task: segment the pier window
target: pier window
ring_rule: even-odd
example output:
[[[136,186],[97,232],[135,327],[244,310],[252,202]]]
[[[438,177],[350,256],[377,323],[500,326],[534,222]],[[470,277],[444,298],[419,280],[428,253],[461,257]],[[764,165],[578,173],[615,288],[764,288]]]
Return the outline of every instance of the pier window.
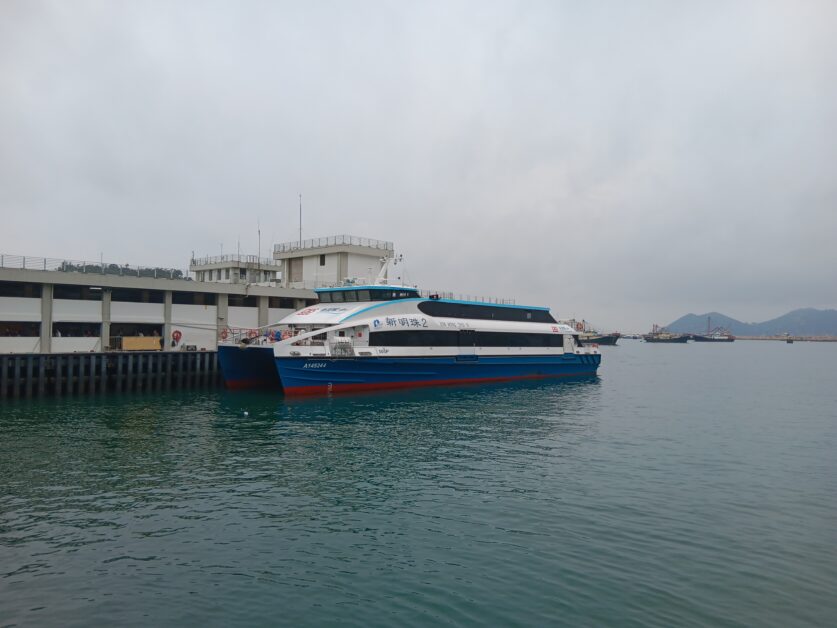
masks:
[[[192,292],[172,292],[172,303],[179,305],[197,305],[210,306],[216,304],[216,295],[212,293]]]
[[[164,292],[156,290],[130,289],[121,288],[113,288],[111,294],[111,300],[121,302],[152,303],[164,303]]]
[[[56,284],[53,289],[53,296],[55,299],[78,300],[102,301],[102,287],[94,287],[71,285],[62,285]]]
[[[326,255],[324,254],[320,254],[319,259],[319,264],[321,267],[326,265]]]
[[[41,322],[31,322],[25,321],[21,322],[13,321],[2,321],[0,324],[0,336],[9,337],[40,337]]]
[[[42,285],[33,283],[16,282],[0,281],[0,297],[36,298],[40,298],[42,291]]]
[[[101,333],[101,323],[87,323],[65,322],[53,323],[52,334],[53,337],[100,337]]]
[[[269,308],[291,309],[295,309],[294,299],[285,297],[269,297]]]
[[[232,307],[258,307],[258,296],[231,295],[228,296],[228,305]]]

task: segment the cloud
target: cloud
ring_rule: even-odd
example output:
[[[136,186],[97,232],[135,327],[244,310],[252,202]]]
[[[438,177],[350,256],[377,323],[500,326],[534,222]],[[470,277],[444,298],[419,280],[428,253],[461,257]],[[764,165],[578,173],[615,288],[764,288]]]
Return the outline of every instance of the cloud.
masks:
[[[643,329],[690,311],[718,310],[743,320],[765,319],[798,306],[836,307],[837,261],[830,239],[837,230],[834,130],[837,126],[837,16],[831,3],[778,4],[758,3],[686,7],[669,3],[383,3],[132,3],[3,2],[0,6],[0,203],[5,226],[0,248],[10,253],[186,266],[189,254],[257,248],[257,223],[261,225],[262,245],[297,238],[297,194],[303,192],[305,236],[349,233],[392,240],[407,257],[408,274],[427,287],[518,298],[613,327]]]

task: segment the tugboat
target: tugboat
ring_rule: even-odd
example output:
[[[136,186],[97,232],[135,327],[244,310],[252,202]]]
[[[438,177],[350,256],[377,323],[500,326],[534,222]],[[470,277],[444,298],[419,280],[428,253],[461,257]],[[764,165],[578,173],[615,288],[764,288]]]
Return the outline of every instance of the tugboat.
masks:
[[[648,343],[676,343],[681,344],[685,343],[689,340],[689,336],[685,334],[677,334],[669,332],[663,327],[654,324],[652,327],[652,332],[643,336],[644,341]]]

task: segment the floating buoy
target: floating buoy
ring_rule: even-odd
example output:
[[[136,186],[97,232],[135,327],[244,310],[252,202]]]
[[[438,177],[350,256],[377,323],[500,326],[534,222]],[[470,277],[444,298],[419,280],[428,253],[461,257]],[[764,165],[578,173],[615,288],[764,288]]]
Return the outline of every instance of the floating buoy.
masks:
[[[249,416],[249,412],[248,411],[244,411],[244,416]]]

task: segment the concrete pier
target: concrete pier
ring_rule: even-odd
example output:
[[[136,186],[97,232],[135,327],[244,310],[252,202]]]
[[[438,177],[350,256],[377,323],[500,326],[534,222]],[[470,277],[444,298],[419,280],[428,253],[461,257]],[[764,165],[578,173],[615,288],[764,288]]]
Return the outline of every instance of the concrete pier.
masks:
[[[0,354],[0,399],[86,394],[90,395],[108,392],[157,391],[187,388],[220,386],[221,380],[216,351],[172,352],[149,351],[125,353],[112,352],[106,353]]]

